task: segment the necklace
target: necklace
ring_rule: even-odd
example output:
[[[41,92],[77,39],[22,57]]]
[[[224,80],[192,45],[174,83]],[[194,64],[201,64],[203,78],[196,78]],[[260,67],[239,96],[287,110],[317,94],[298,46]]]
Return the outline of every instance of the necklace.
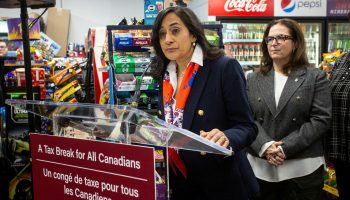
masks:
[[[177,67],[177,74],[179,78],[183,78],[186,71],[186,68],[184,71],[180,71]]]
[[[179,78],[183,78],[184,77],[184,73],[186,72],[179,72],[178,74]]]

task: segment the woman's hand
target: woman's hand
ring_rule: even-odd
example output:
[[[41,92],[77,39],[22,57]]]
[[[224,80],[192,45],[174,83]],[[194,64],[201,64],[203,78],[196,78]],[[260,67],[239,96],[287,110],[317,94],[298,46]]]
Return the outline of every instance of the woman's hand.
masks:
[[[212,130],[208,132],[202,131],[200,131],[200,136],[201,136],[217,144],[226,148],[229,146],[229,141],[228,139],[223,132],[218,129],[212,129]]]
[[[270,145],[265,152],[265,153],[267,160],[268,163],[275,166],[282,165],[285,159],[285,156],[279,147],[280,146],[284,143],[281,141],[277,141]]]

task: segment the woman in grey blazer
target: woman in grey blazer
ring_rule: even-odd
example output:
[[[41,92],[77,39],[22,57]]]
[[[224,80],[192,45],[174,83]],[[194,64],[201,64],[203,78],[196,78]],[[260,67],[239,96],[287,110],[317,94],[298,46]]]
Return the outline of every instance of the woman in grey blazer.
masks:
[[[269,23],[264,33],[264,42],[260,45],[263,53],[260,70],[248,75],[248,93],[250,102],[259,131],[257,138],[249,148],[248,158],[260,185],[260,199],[294,199],[318,199],[323,186],[323,167],[325,163],[323,153],[322,136],[327,131],[331,117],[331,98],[326,75],[323,71],[310,67],[305,50],[305,43],[303,33],[298,23],[290,19],[279,19]]]

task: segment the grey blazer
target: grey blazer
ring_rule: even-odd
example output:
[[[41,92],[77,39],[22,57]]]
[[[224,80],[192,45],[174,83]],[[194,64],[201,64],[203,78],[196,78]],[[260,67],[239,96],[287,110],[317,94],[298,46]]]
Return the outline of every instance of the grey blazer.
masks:
[[[318,69],[301,67],[291,72],[283,89],[277,108],[276,107],[274,89],[274,70],[272,70],[266,75],[256,72],[249,74],[247,82],[249,100],[254,113],[254,118],[259,130],[258,135],[256,139],[248,150],[252,155],[257,156],[263,144],[272,140],[277,141],[281,140],[285,143],[282,146],[287,159],[298,158],[315,157],[323,155],[323,143],[322,145],[323,135],[328,130],[331,120],[331,98],[329,86],[329,82],[324,72]]]

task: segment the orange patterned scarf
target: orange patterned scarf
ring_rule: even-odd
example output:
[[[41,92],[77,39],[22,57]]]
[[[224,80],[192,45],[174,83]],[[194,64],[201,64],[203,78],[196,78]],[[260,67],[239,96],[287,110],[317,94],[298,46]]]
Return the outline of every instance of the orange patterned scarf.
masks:
[[[165,121],[170,124],[172,124],[178,127],[182,128],[183,118],[184,109],[186,104],[187,99],[194,81],[195,76],[199,68],[198,64],[191,62],[188,66],[186,70],[182,81],[180,86],[176,100],[175,110],[173,109],[173,105],[175,102],[173,98],[174,91],[174,87],[170,82],[170,77],[168,72],[165,74],[163,82],[163,101]],[[173,170],[177,175],[175,167],[187,178],[187,170],[185,165],[173,147],[168,149],[169,159],[169,163]]]
[[[195,63],[191,62],[188,66],[185,72],[176,100],[175,110],[173,110],[174,98],[173,100],[174,89],[171,83],[170,82],[170,78],[168,73],[164,76],[163,85],[163,101],[165,121],[170,124],[176,125],[178,127],[182,128],[183,116],[183,114],[186,102],[192,86],[194,79],[199,67],[199,65]]]

